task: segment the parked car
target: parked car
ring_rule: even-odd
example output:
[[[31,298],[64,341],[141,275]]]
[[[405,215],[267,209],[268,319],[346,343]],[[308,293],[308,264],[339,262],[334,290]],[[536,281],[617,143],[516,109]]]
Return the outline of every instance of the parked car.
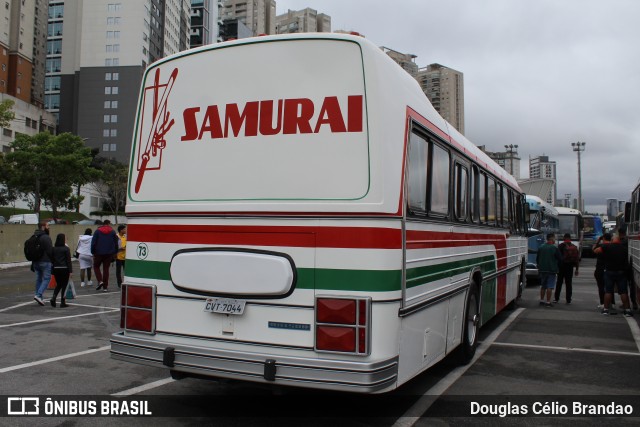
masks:
[[[9,218],[8,223],[11,224],[30,224],[37,225],[38,223],[38,214],[34,213],[29,213],[31,214],[21,214],[13,215]]]
[[[88,225],[102,225],[102,221],[101,220],[85,219],[87,220],[73,221],[73,224]]]
[[[69,222],[67,220],[59,218],[47,218],[43,220],[46,221],[50,224],[69,224]]]

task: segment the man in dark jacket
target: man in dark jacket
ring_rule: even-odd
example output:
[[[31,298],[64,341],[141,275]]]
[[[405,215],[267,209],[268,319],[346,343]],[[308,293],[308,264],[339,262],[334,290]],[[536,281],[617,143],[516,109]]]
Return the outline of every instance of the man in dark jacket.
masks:
[[[628,257],[628,247],[623,244],[619,238],[615,238],[611,244],[601,246],[595,250],[595,253],[602,256],[605,270],[604,276],[605,282],[605,288],[604,307],[602,311],[602,315],[610,315],[609,311],[614,290],[616,286],[623,304],[625,317],[631,317],[630,303],[628,295],[627,282],[628,266],[629,268]]]
[[[31,270],[36,273],[35,292],[34,300],[40,305],[44,306],[43,294],[47,288],[51,279],[53,248],[52,242],[49,236],[49,223],[44,221],[39,223],[39,228],[35,231],[34,235],[38,237],[38,240],[43,251],[43,255],[39,259],[32,261]]]
[[[93,235],[91,245],[91,250],[93,257],[94,272],[99,284],[96,290],[103,289],[104,293],[108,291],[109,270],[110,265],[118,251],[118,238],[116,233],[110,225],[110,220],[105,220],[102,226],[97,229]]]

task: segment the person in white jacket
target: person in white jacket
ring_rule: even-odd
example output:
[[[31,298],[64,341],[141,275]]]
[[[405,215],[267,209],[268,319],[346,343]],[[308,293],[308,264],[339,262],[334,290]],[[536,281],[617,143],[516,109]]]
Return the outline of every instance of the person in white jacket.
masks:
[[[91,286],[94,284],[91,280],[91,270],[93,263],[93,257],[91,251],[92,232],[91,228],[86,228],[84,235],[79,236],[79,239],[76,251],[79,255],[80,271],[81,287],[87,286]],[[87,281],[85,284],[85,271]]]

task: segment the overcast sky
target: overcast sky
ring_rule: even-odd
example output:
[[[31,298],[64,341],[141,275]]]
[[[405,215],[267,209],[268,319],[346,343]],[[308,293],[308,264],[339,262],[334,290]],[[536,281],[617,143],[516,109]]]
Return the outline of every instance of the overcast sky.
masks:
[[[504,151],[504,144],[518,144],[523,179],[528,177],[528,158],[546,154],[557,163],[558,197],[563,198],[565,193],[578,194],[577,157],[571,146],[571,142],[586,141],[586,150],[582,154],[582,190],[587,210],[604,212],[605,198],[628,200],[640,174],[640,1],[634,0],[277,0],[277,14],[309,7],[331,16],[333,31],[340,29],[357,31],[376,44],[417,55],[416,61],[420,68],[435,62],[464,72],[465,108],[465,136],[477,145],[485,145],[489,151]]]

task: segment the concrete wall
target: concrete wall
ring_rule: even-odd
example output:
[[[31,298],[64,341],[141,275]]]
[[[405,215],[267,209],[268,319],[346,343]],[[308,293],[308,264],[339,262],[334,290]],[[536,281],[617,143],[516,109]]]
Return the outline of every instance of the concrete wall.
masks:
[[[23,249],[24,242],[31,236],[36,229],[35,225],[26,225],[4,224],[0,226],[0,264],[6,263],[27,262]],[[83,234],[86,228],[90,228],[95,231],[99,226],[75,225],[58,225],[52,224],[50,227],[50,236],[54,244],[58,233],[64,233],[67,239],[67,243],[72,252],[76,249],[79,236]]]

